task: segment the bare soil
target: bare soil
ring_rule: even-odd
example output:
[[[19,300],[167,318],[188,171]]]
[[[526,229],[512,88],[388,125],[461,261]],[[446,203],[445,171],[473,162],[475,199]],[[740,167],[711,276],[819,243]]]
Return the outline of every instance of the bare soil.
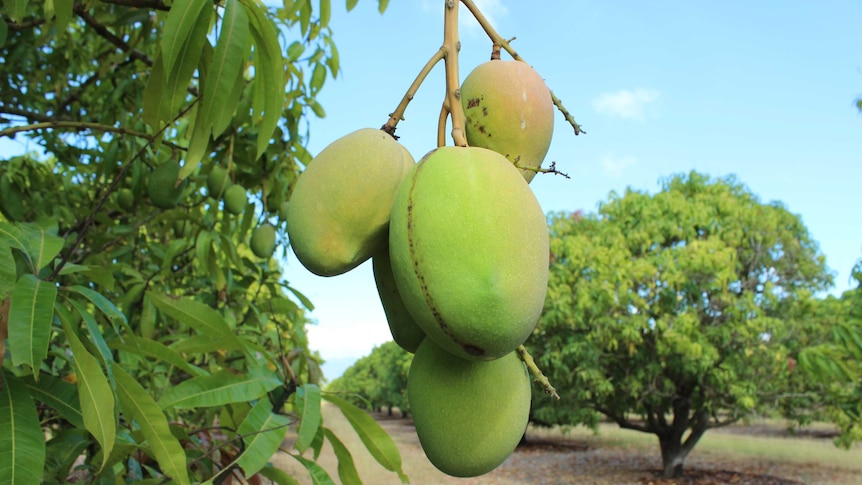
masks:
[[[436,470],[424,456],[411,420],[375,413],[375,418],[397,443],[402,454],[404,470],[413,485],[481,485],[502,484],[521,485],[534,484],[561,485],[565,484],[606,485],[719,485],[789,485],[806,484],[829,485],[862,484],[862,477],[854,470],[831,468],[818,463],[773,460],[697,450],[687,458],[683,477],[675,479],[661,479],[660,459],[657,447],[614,445],[587,439],[527,435],[527,440],[497,469],[480,477],[461,479],[450,477]],[[324,409],[324,420],[345,442],[352,454],[364,483],[371,485],[400,484],[395,474],[385,470],[373,461],[337,411]],[[292,472],[302,484],[311,483],[302,467],[294,460],[281,454],[275,458],[275,465]],[[318,461],[337,482],[337,463],[327,443]],[[766,435],[781,434],[774,426],[748,429],[749,433]],[[742,429],[731,429],[732,434],[746,432]],[[812,435],[811,439],[830,439]]]

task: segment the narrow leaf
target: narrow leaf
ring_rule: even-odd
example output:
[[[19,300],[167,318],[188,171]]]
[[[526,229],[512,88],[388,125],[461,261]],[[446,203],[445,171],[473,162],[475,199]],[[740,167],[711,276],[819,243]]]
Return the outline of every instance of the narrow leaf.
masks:
[[[28,274],[21,277],[12,292],[8,328],[8,339],[13,365],[17,366],[26,364],[37,371],[47,355],[52,323],[54,303],[56,299],[57,291],[55,284],[43,281],[32,275]]]
[[[202,303],[189,298],[174,299],[163,293],[149,292],[151,300],[158,309],[170,317],[206,335],[224,342],[226,348],[244,348],[243,344],[230,328],[220,313],[208,306]]]
[[[17,23],[19,23],[25,18],[28,0],[7,0],[3,2],[6,4],[6,8],[10,18]]]
[[[111,348],[142,356],[156,359],[174,366],[193,376],[209,375],[206,371],[198,367],[191,364],[176,351],[159,342],[148,339],[131,336],[125,336],[125,342],[115,341],[111,343]]]
[[[321,424],[321,412],[320,407],[321,397],[319,387],[313,384],[304,384],[296,390],[296,404],[301,421],[299,426],[297,439],[294,446],[301,454],[305,451],[314,439]]]
[[[372,417],[351,403],[331,394],[327,394],[322,397],[337,406],[356,432],[363,443],[371,454],[385,469],[396,472],[403,483],[408,483],[407,478],[402,469],[402,460],[397,447],[392,439]]]
[[[261,89],[264,102],[262,117],[259,127],[257,143],[257,158],[264,152],[282,114],[285,96],[284,85],[285,87],[284,63],[276,31],[272,22],[267,17],[264,11],[255,4],[250,2],[243,4],[249,11],[251,22],[251,31],[254,42],[256,81],[263,81],[256,85],[256,89]],[[260,112],[255,116],[261,116]]]
[[[0,300],[4,299],[8,297],[15,285],[16,279],[16,267],[13,255],[10,246],[3,246],[3,240],[0,240]]]
[[[113,392],[95,357],[88,352],[72,328],[67,319],[61,317],[62,325],[71,349],[78,383],[79,401],[85,427],[93,436],[102,448],[102,468],[107,463],[116,440],[115,400]]]
[[[148,447],[157,461],[162,472],[180,485],[185,485],[190,483],[187,469],[185,452],[176,437],[172,435],[167,419],[161,409],[143,387],[118,364],[113,364],[118,391],[118,396],[122,407],[128,411],[138,425],[147,442]]]
[[[279,485],[300,485],[297,481],[285,471],[270,465],[267,465],[257,473]]]
[[[258,399],[271,390],[281,385],[281,381],[274,372],[260,368],[243,375],[235,374],[226,370],[211,375],[192,378],[166,390],[158,403],[162,409],[186,409],[200,407],[210,407]]]
[[[54,0],[55,6],[55,24],[57,32],[64,32],[72,17],[73,9],[73,0]]]
[[[389,3],[389,0],[379,0],[379,5],[378,9],[380,14],[383,14],[387,8]]]
[[[289,454],[295,459],[301,463],[309,472],[313,485],[336,485],[335,483],[325,470],[318,464],[299,455]]]
[[[358,3],[358,0],[347,0],[346,3],[346,8],[349,13]]]
[[[25,386],[11,373],[0,371],[0,430],[4,430],[0,435],[0,483],[15,485],[26,485],[40,482],[46,458],[45,443],[35,404],[30,397]]]
[[[319,22],[321,27],[325,27],[328,26],[331,16],[331,4],[330,0],[320,0],[319,17]]]
[[[243,71],[247,51],[249,28],[249,21],[247,12],[238,0],[227,0],[220,31],[204,88],[202,104],[203,116],[212,121],[213,130],[212,136],[217,137],[226,129],[230,122],[236,105],[228,103],[228,98],[233,91],[236,83],[241,81],[237,74]]]
[[[168,109],[170,105],[170,96],[166,86],[166,77],[164,66],[163,56],[160,53],[155,59],[143,93],[143,121],[155,130],[159,129],[162,122],[168,118]]]
[[[50,264],[57,255],[62,250],[64,243],[64,239],[55,235],[56,227],[53,231],[35,224],[22,224],[20,227],[25,247],[24,248],[30,258],[35,270],[38,271]]]
[[[172,5],[165,22],[162,34],[161,47],[164,65],[164,74],[172,71],[179,56],[180,51],[188,38],[203,9],[210,8],[211,3],[207,0],[178,0]]]
[[[332,446],[338,461],[337,471],[342,485],[363,485],[359,476],[352,456],[348,449],[330,429],[324,427],[324,432],[326,437]]]
[[[261,399],[255,405],[237,429],[237,433],[242,437],[245,445],[243,453],[237,459],[237,465],[241,467],[247,476],[251,476],[264,468],[269,461],[276,452],[283,441],[290,421],[288,417],[273,413],[268,399]]]
[[[90,435],[83,428],[65,428],[56,433],[46,445],[46,457],[45,471],[42,477],[42,483],[66,483],[70,470],[76,461],[86,450],[91,443]]]
[[[130,334],[133,331],[128,327],[128,323],[125,316],[113,303],[100,293],[84,286],[73,286],[68,289],[85,297],[97,307],[108,319],[117,334],[121,333],[117,325],[119,325],[125,328]]]
[[[42,375],[38,381],[32,380],[28,381],[24,381],[33,399],[49,406],[56,411],[71,424],[78,428],[83,428],[84,424],[77,387],[58,378],[48,375]]]
[[[110,363],[113,362],[113,356],[110,349],[103,336],[101,330],[93,317],[84,307],[81,303],[73,300],[67,300],[81,316],[90,335],[91,341],[95,344],[96,348],[99,352],[103,364],[108,372],[109,377],[111,377],[111,372]]]

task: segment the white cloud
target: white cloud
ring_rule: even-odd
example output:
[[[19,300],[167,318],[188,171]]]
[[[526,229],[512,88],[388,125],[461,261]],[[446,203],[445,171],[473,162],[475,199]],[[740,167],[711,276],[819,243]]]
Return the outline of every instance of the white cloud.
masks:
[[[623,90],[613,93],[602,93],[598,98],[593,101],[593,107],[598,113],[620,118],[638,121],[643,121],[645,117],[645,110],[646,106],[654,101],[659,97],[659,93],[654,90],[638,88],[633,90]]]
[[[637,161],[635,157],[630,156],[622,157],[617,157],[612,154],[607,154],[602,156],[601,163],[602,168],[607,175],[618,178],[622,175],[624,170],[636,164]]]

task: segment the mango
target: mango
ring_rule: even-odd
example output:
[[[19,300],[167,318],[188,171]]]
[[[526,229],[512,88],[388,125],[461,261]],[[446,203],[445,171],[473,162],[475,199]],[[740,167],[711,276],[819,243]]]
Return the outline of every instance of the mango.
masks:
[[[127,188],[122,188],[117,193],[117,197],[118,205],[124,210],[128,212],[134,210],[134,205],[135,199],[132,190]]]
[[[393,340],[403,349],[408,352],[414,353],[426,335],[408,312],[400,296],[392,271],[388,249],[373,256],[372,261],[373,274],[378,292]]]
[[[224,201],[224,207],[227,212],[235,215],[240,214],[244,211],[248,201],[245,188],[239,185],[232,185],[225,190],[223,199]]]
[[[321,276],[333,276],[347,272],[370,258],[386,246],[390,213],[398,187],[415,162],[408,152],[388,134],[378,129],[365,128],[346,135],[327,146],[311,161],[295,183],[287,211],[287,229],[291,246],[299,261],[310,271]]]
[[[275,249],[276,243],[276,232],[275,227],[270,224],[266,223],[255,228],[252,232],[250,240],[250,246],[253,253],[258,257],[264,259],[271,257]]]
[[[508,354],[524,342],[536,326],[544,304],[548,278],[549,233],[543,211],[523,177],[505,157],[493,151],[476,147],[449,147],[433,150],[416,165],[400,188],[392,210],[389,245],[391,264],[398,290],[407,309],[427,337],[446,350],[461,358],[489,360]]]
[[[461,98],[466,117],[465,134],[469,145],[491,149],[503,155],[516,166],[521,167],[521,172],[527,182],[531,181],[540,167],[549,149],[553,132],[554,118],[554,107],[549,90],[540,75],[526,63],[518,61],[492,60],[479,65],[466,77],[461,87]]]
[[[185,187],[186,180],[177,185],[180,169],[179,163],[172,161],[168,161],[156,167],[151,174],[148,183],[147,192],[151,200],[155,206],[161,209],[169,209],[176,206]]]
[[[229,173],[227,170],[218,166],[214,166],[207,177],[207,189],[208,195],[216,199],[221,198],[225,191],[231,184]]]
[[[500,465],[514,450],[526,429],[529,416],[531,394],[530,381],[525,366],[514,352],[492,361],[469,361],[455,357],[440,348],[429,339],[425,339],[415,353],[408,376],[407,391],[409,403],[419,441],[429,461],[442,472],[455,477],[472,477],[487,473]]]

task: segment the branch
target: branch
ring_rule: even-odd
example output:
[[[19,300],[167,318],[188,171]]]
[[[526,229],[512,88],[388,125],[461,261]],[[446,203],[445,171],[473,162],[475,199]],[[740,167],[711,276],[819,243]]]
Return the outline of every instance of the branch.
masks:
[[[96,33],[121,50],[126,53],[132,58],[140,61],[151,67],[153,66],[153,60],[141,52],[133,48],[127,43],[108,30],[107,27],[101,24],[87,12],[83,4],[75,4],[74,11],[85,23],[96,31]]]
[[[593,409],[603,414],[617,424],[620,428],[638,431],[648,433],[655,433],[655,430],[643,425],[636,424],[629,421],[624,417],[610,411],[610,410],[597,405],[593,405]]]
[[[170,7],[160,0],[100,0],[104,3],[124,6],[147,9],[169,11]]]
[[[31,123],[38,122],[47,122],[51,120],[51,118],[45,115],[38,113],[28,111],[8,106],[0,105],[0,113],[8,114],[15,116],[19,116],[27,119],[27,121]],[[1,138],[4,135],[0,135]]]
[[[537,383],[541,385],[546,393],[558,401],[561,398],[547,378],[538,367],[532,357],[527,351],[524,345],[520,345],[517,349],[518,354],[521,359],[526,365],[530,372],[534,377]]]
[[[21,31],[36,27],[45,23],[47,21],[43,18],[39,19],[36,19],[25,22],[20,23],[16,23],[10,20],[5,20],[8,30],[17,31]]]
[[[511,46],[509,42],[501,37],[491,25],[472,0],[460,0],[471,13],[495,45],[499,45],[504,49],[517,61],[526,62]],[[561,100],[549,89],[552,100],[554,104],[573,128],[576,136],[582,133],[587,134],[585,132],[570,113],[563,105]]]
[[[444,43],[442,48],[445,52],[446,88],[446,101],[452,120],[452,136],[454,145],[463,147],[467,146],[465,130],[466,118],[460,98],[460,85],[458,65],[458,53],[460,49],[460,43],[458,35],[458,9],[459,3],[455,0],[446,0],[446,7],[444,19]]]
[[[390,116],[388,120],[381,129],[386,132],[395,137],[395,132],[398,122],[401,121],[408,105],[412,100],[421,85],[436,64],[445,57],[445,49],[441,46],[429,60],[419,73],[405,94],[395,111]]]
[[[49,121],[25,125],[15,126],[0,130],[0,137],[7,136],[11,137],[17,133],[47,129],[61,129],[66,128],[78,131],[83,130],[109,132],[138,137],[150,140],[151,135],[126,129],[121,127],[116,127],[97,123],[78,121],[67,121],[53,120],[43,115],[33,114],[36,116],[43,117]],[[5,109],[1,109],[5,112]]]

